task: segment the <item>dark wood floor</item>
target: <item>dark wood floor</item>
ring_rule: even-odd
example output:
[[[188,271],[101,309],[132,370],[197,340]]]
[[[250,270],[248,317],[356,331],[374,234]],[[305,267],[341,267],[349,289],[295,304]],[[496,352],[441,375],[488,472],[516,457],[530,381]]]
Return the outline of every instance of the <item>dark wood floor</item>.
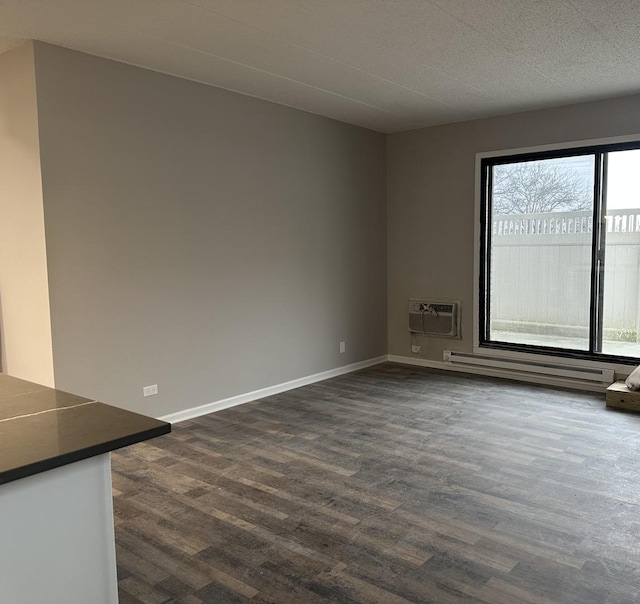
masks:
[[[437,372],[393,364],[385,364],[176,425],[172,434],[113,453],[117,552],[121,604],[140,603],[384,603],[634,603],[640,602],[640,416],[604,409],[604,395],[565,391]]]

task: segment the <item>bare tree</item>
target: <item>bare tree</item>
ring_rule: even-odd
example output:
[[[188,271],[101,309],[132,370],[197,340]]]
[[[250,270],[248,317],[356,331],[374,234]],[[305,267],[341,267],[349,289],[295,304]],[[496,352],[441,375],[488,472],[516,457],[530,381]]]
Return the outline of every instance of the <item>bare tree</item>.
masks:
[[[494,214],[520,214],[541,213],[557,211],[574,211],[590,209],[592,196],[589,183],[574,171],[551,160],[540,160],[494,166],[493,177],[492,199]]]

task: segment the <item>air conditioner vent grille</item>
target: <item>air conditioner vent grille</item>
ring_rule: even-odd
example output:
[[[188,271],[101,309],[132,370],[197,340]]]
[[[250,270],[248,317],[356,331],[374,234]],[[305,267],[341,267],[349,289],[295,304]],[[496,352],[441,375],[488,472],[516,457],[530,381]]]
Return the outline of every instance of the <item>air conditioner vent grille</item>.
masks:
[[[460,314],[458,301],[448,301],[434,300],[419,298],[411,298],[409,301],[409,331],[416,334],[441,337],[454,338],[460,338]]]

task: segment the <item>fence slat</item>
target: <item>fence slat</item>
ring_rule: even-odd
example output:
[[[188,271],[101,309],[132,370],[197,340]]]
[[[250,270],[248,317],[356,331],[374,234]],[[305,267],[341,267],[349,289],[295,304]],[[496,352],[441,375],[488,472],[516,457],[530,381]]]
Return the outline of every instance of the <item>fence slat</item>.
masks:
[[[576,212],[553,212],[538,214],[497,215],[492,222],[492,235],[497,236],[532,235],[562,235],[591,233],[593,222],[592,212],[586,211],[578,211]],[[605,230],[609,233],[640,233],[640,208],[628,210],[614,210],[608,211],[605,217]]]

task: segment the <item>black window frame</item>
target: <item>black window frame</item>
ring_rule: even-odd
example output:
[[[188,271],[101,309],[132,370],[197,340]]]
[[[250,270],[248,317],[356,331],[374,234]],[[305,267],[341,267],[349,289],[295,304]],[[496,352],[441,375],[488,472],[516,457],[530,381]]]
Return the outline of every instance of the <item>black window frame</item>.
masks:
[[[607,153],[628,150],[640,150],[640,140],[531,152],[485,157],[480,160],[480,213],[479,288],[479,323],[478,344],[480,348],[534,354],[565,358],[599,361],[627,365],[640,365],[640,357],[621,356],[602,353],[602,334],[604,294],[604,246],[606,234],[605,222],[606,200],[606,171]],[[589,319],[589,351],[534,345],[489,340],[490,286],[489,277],[491,270],[491,241],[492,237],[491,204],[492,170],[494,166],[520,162],[594,155],[594,199],[591,253],[591,277]]]

